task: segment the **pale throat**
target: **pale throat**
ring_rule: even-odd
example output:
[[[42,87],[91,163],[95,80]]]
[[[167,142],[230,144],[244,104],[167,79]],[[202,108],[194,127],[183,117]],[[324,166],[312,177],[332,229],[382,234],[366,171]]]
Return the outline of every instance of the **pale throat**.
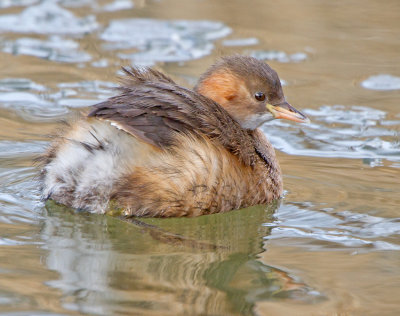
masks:
[[[274,119],[274,116],[269,112],[266,113],[254,114],[247,116],[245,120],[238,120],[238,121],[243,129],[247,129],[254,130],[262,125],[266,122],[270,121]]]

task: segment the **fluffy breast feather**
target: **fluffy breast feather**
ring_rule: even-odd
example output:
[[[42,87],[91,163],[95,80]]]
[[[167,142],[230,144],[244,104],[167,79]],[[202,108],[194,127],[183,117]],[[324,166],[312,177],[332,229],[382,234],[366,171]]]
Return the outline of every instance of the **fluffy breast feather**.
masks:
[[[282,183],[279,166],[268,167],[260,158],[255,166],[244,166],[240,160],[223,147],[211,141],[207,138],[200,138],[195,135],[186,135],[178,134],[174,141],[174,145],[159,155],[151,157],[148,164],[136,167],[117,184],[111,199],[124,210],[124,215],[160,217],[179,216],[195,216],[220,212],[224,212],[253,205],[266,203],[278,198],[282,192]],[[269,158],[274,158],[274,152],[268,152]]]

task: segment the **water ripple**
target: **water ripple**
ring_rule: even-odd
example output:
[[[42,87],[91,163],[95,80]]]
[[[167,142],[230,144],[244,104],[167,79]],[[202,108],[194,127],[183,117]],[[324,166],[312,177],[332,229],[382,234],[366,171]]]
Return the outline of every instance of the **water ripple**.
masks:
[[[112,82],[103,81],[97,80],[92,81],[83,81],[77,82],[61,83],[57,86],[63,91],[72,90],[81,97],[86,97],[95,98],[100,100],[105,99],[115,94],[115,88],[119,86]]]
[[[308,57],[306,53],[300,52],[292,54],[288,54],[282,51],[266,50],[258,50],[260,51],[255,51],[250,54],[251,56],[261,60],[271,60],[280,62],[284,63],[293,62],[300,62],[306,60],[307,58]]]
[[[19,14],[0,15],[0,32],[25,33],[48,34],[58,34],[81,35],[95,30],[99,27],[94,16],[90,15],[83,18],[77,18],[74,14],[67,10],[58,6],[54,1],[44,1],[36,5],[27,7]]]
[[[263,130],[276,148],[292,155],[298,155],[320,157],[335,157],[369,159],[386,159],[390,161],[400,161],[400,143],[399,138],[400,120],[387,120],[385,111],[361,106],[350,106],[336,105],[334,106],[323,106],[316,110],[309,109],[303,110],[311,119],[312,123],[305,125],[295,125],[285,121],[277,120],[262,126]],[[281,132],[284,126],[285,133]]]
[[[0,108],[5,109],[9,112],[14,113],[19,117],[27,121],[38,122],[42,122],[51,121],[58,117],[58,118],[66,116],[69,112],[67,108],[65,107],[56,106],[51,102],[33,93],[25,92],[8,92],[0,94]]]
[[[34,167],[16,167],[17,161],[13,160],[13,168],[0,168],[0,222],[9,224],[17,222],[30,224],[36,222],[40,216],[41,211],[40,196],[38,189],[38,184],[35,178],[37,171]],[[12,164],[2,163],[2,166],[7,166]],[[29,143],[24,146],[30,147]],[[28,156],[24,158],[29,159]],[[4,160],[3,156],[1,159]]]
[[[8,78],[0,81],[0,91],[5,91],[0,94],[0,109],[4,109],[9,113],[13,113],[25,120],[31,122],[44,122],[53,121],[66,118],[70,112],[70,108],[78,108],[92,105],[115,94],[114,88],[118,85],[110,82],[100,81],[85,81],[79,82],[59,83],[56,89],[49,89],[30,80],[22,78]]]
[[[101,39],[113,43],[105,46],[106,48],[113,49],[126,49],[137,48],[140,52],[132,53],[119,53],[120,57],[132,60],[133,63],[143,65],[151,65],[159,61],[170,62],[185,61],[199,58],[210,54],[214,47],[213,41],[226,36],[231,32],[230,28],[219,22],[207,21],[192,21],[178,20],[172,21],[149,19],[128,19],[112,21],[109,26],[101,35]]]
[[[271,235],[266,237],[266,239],[286,239],[290,238],[294,243],[303,245],[310,248],[328,248],[327,244],[321,242],[330,242],[333,248],[354,248],[357,250],[400,250],[400,244],[397,239],[400,235],[400,218],[385,218],[355,213],[348,211],[338,212],[322,210],[318,211],[311,210],[306,206],[301,206],[290,203],[283,204],[275,214],[276,220],[271,223],[266,223],[265,226],[273,226]]]
[[[24,78],[5,78],[1,80],[0,81],[0,92],[21,91],[31,90],[36,91],[45,91],[48,89],[44,86],[36,83],[28,79]]]
[[[63,38],[59,36],[50,36],[48,40],[41,40],[33,38],[20,38],[15,40],[2,40],[0,43],[0,49],[1,51],[15,55],[28,55],[53,61],[61,62],[74,63],[87,62],[91,60],[91,56],[87,53],[79,50],[79,44],[72,40]]]
[[[39,2],[39,0],[3,0],[1,1],[0,2],[0,8],[6,8],[14,6],[25,6],[35,4]]]
[[[14,158],[18,158],[23,157],[29,159],[33,157],[36,154],[40,153],[44,151],[48,144],[47,142],[39,141],[26,142],[6,141],[2,140],[4,141],[0,141],[0,159]]]

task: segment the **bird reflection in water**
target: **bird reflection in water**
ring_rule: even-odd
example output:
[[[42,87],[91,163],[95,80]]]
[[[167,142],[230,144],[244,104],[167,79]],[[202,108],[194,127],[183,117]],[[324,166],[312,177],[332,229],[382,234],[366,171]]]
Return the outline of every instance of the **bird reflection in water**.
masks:
[[[106,314],[124,312],[135,312],[148,315],[207,314],[252,314],[257,302],[265,300],[292,299],[309,302],[316,299],[308,286],[296,280],[287,272],[267,265],[257,258],[264,251],[264,238],[270,234],[272,228],[262,224],[273,221],[273,215],[280,203],[276,203],[266,206],[257,206],[237,211],[194,218],[174,218],[166,219],[152,218],[124,221],[114,217],[74,211],[49,200],[46,205],[48,217],[43,223],[42,236],[46,241],[45,247],[49,250],[46,260],[47,266],[60,274],[59,280],[50,280],[47,284],[64,292],[63,306],[68,309],[86,313]]]

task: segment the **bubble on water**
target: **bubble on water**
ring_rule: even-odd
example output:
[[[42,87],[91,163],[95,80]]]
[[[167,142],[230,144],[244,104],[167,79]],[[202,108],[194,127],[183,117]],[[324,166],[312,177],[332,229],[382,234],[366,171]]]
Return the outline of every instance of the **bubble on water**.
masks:
[[[49,34],[72,34],[77,35],[91,32],[97,29],[98,25],[94,16],[90,15],[83,18],[77,18],[74,14],[67,10],[58,6],[54,1],[44,1],[37,5],[31,6],[25,9],[19,14],[0,15],[0,32],[26,33]]]
[[[386,112],[368,107],[335,105],[336,106],[323,106],[318,109],[306,109],[302,111],[309,116],[312,124],[293,124],[287,121],[277,120],[267,123],[262,127],[275,148],[290,154],[297,155],[321,157],[334,157],[367,159],[385,159],[391,161],[400,161],[400,151],[399,132],[400,124],[396,124],[396,121],[388,121],[391,123],[386,125]],[[282,127],[286,129],[282,134]]]
[[[229,47],[234,46],[248,46],[255,45],[259,44],[259,40],[256,38],[254,37],[250,37],[252,38],[248,38],[230,39],[222,41],[222,45]]]
[[[91,56],[87,53],[79,50],[79,45],[77,42],[57,36],[52,36],[47,40],[41,40],[33,38],[21,38],[14,40],[4,40],[0,42],[0,49],[1,51],[15,55],[29,55],[53,61],[73,63],[86,62],[91,60]]]
[[[258,51],[255,51],[250,54],[253,57],[262,60],[271,60],[280,62],[284,63],[293,62],[300,62],[306,60],[308,56],[307,55],[306,53],[300,52],[292,54],[288,54],[282,51],[278,51],[270,50],[268,51],[262,50]]]
[[[170,21],[150,19],[128,19],[112,21],[109,26],[101,35],[101,39],[113,43],[104,46],[109,49],[130,49],[135,48],[140,51],[133,53],[120,53],[118,57],[132,60],[133,63],[143,65],[151,65],[159,61],[170,62],[186,61],[199,58],[210,54],[214,47],[213,41],[219,38],[226,37],[232,30],[220,22],[204,21],[188,21],[180,20]]]
[[[400,88],[400,77],[396,77],[388,74],[382,74],[378,75],[372,76],[362,82],[361,81],[361,86],[366,89],[376,90],[380,90],[384,91],[389,90],[399,90]]]

